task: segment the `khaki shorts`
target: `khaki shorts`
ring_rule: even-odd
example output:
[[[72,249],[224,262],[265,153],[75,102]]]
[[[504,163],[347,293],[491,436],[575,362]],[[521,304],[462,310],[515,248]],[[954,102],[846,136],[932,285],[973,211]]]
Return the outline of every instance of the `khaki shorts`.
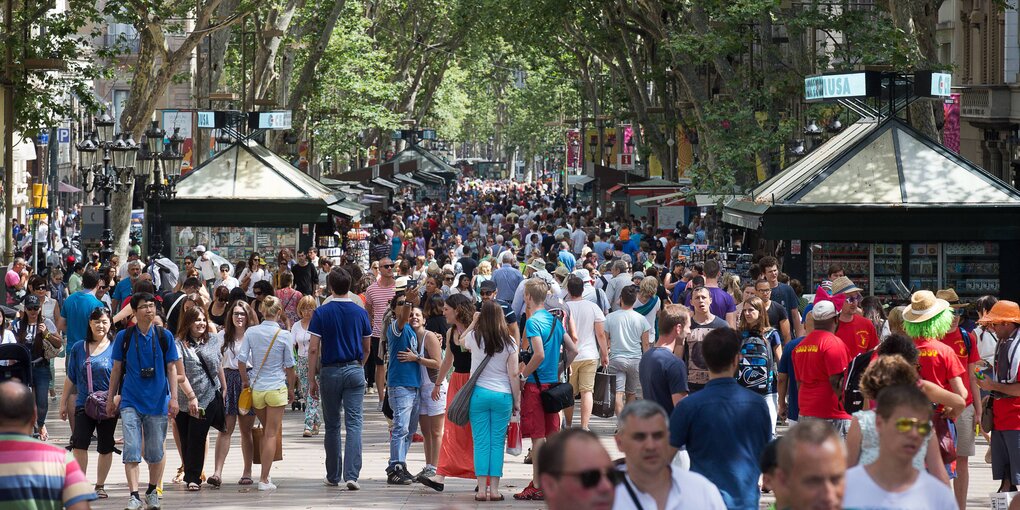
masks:
[[[973,405],[969,405],[955,421],[957,432],[957,455],[963,457],[975,456],[975,437],[976,433],[974,417],[975,419],[975,413]]]
[[[259,390],[252,390],[252,396],[253,408],[258,409],[262,409],[266,407],[285,407],[288,402],[288,391],[286,386],[277,389],[261,391]]]
[[[598,365],[598,360],[584,360],[575,362],[570,365],[570,373],[568,381],[576,394],[587,392],[593,392],[595,375]]]

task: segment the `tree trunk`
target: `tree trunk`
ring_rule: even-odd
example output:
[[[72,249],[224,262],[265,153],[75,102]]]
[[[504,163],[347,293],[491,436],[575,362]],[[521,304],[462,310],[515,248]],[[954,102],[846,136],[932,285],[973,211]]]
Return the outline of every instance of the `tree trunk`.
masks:
[[[262,44],[257,45],[255,59],[253,77],[254,95],[256,99],[267,99],[273,90],[275,82],[280,77],[276,70],[276,62],[280,47],[284,36],[279,34],[286,34],[289,30],[292,21],[297,10],[305,5],[304,0],[289,0],[281,10],[273,9],[270,13],[265,27],[274,32],[270,35],[256,34],[263,38]],[[283,104],[278,97],[278,103]]]

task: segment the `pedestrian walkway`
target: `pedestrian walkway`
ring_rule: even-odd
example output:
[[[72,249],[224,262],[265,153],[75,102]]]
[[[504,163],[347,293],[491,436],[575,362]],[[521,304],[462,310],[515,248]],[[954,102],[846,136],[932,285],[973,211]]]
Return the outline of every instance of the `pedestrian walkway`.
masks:
[[[503,492],[507,497],[505,502],[479,503],[473,501],[474,480],[446,479],[446,491],[437,493],[419,484],[408,486],[387,486],[385,470],[389,454],[388,431],[385,417],[371,405],[366,405],[364,439],[364,464],[361,474],[361,491],[349,491],[344,488],[327,487],[322,484],[325,457],[321,435],[303,439],[303,413],[287,410],[284,419],[284,459],[273,466],[273,481],[280,488],[270,493],[259,493],[254,485],[240,486],[236,484],[242,469],[239,440],[237,432],[225,466],[222,489],[213,489],[205,484],[200,492],[188,492],[184,484],[169,483],[181,462],[171,435],[167,434],[163,509],[195,508],[211,508],[227,510],[249,510],[255,508],[291,509],[344,508],[426,509],[441,508],[545,508],[543,503],[515,500],[509,496],[521,490],[530,480],[532,466],[523,464],[524,456],[510,457],[504,467]],[[992,481],[990,465],[982,461],[988,444],[979,437],[976,456],[971,458],[971,487],[968,509],[991,509],[988,494],[997,488],[997,482]],[[127,497],[125,473],[119,456],[115,455],[106,486],[111,498],[94,502],[93,509],[121,509]],[[616,421],[592,416],[591,429],[602,439],[602,443],[614,459],[622,457],[612,437]],[[66,444],[70,434],[67,422],[60,421],[55,401],[51,406],[47,424],[52,444]],[[408,459],[409,470],[414,474],[425,464],[421,443],[412,446]],[[98,456],[93,447],[90,453],[88,478],[94,482]],[[57,388],[63,388],[63,363],[57,363]],[[206,473],[212,472],[212,447],[211,443]],[[761,508],[773,501],[771,495],[763,495]],[[374,404],[376,395],[369,395],[366,403]],[[215,443],[214,431],[209,435]]]

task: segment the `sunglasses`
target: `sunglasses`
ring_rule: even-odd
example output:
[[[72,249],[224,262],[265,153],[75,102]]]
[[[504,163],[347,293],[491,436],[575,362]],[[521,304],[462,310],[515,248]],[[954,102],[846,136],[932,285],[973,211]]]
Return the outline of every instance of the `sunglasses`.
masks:
[[[247,314],[244,312],[234,312],[232,315],[235,317],[247,317]]]
[[[604,476],[610,483],[614,487],[623,481],[624,474],[612,467],[604,469],[594,469],[577,472],[569,472],[551,473],[558,476],[567,476],[576,477],[584,489],[590,489],[598,485],[601,480]]]
[[[391,269],[396,266],[393,264],[387,264],[381,266],[382,268]]]
[[[26,311],[39,311],[40,309],[40,307],[25,307]]]
[[[850,296],[846,298],[846,302],[855,303],[859,302],[863,299],[862,298],[861,296]]]
[[[253,292],[253,295],[257,297],[259,297],[263,295],[263,293],[259,292]]]
[[[930,421],[924,421],[913,418],[901,418],[896,420],[895,424],[898,431],[902,433],[906,433],[915,428],[920,436],[926,436],[932,429],[932,425]]]

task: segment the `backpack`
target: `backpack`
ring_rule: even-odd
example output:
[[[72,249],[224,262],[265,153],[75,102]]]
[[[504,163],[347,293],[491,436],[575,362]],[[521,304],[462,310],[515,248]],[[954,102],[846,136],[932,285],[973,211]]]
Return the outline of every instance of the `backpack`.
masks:
[[[769,341],[760,336],[747,336],[741,346],[741,353],[742,357],[738,366],[737,380],[740,385],[761,395],[769,394],[771,380],[773,376],[773,352]],[[769,336],[771,332],[766,332],[764,336]]]
[[[860,354],[852,359],[843,375],[842,388],[840,398],[843,408],[848,414],[852,414],[863,409],[864,397],[859,388],[861,378],[864,372],[872,361],[876,349],[871,349]]]

